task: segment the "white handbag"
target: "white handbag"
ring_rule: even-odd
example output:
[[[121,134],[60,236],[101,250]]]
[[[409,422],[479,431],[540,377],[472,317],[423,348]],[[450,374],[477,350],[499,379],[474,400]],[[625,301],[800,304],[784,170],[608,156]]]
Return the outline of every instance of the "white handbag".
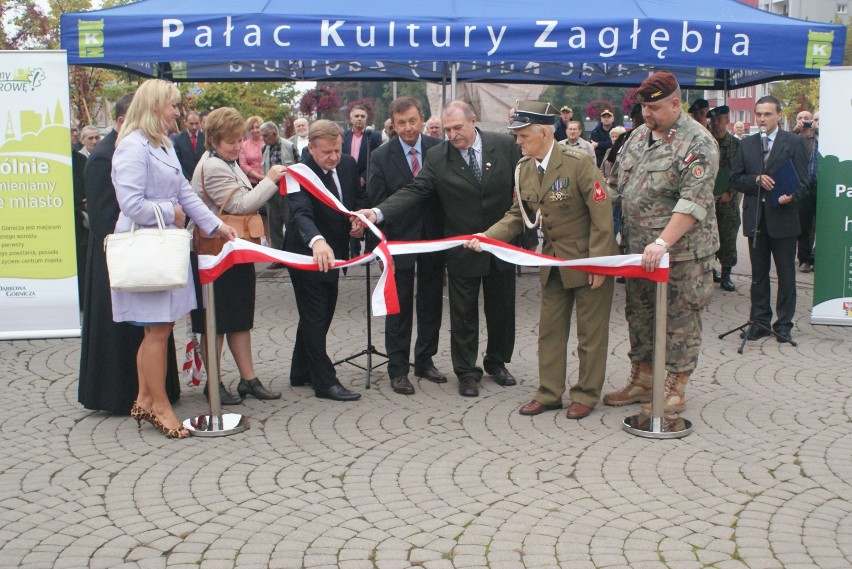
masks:
[[[134,222],[130,231],[108,235],[104,242],[110,285],[113,290],[131,292],[146,292],[161,291],[186,287],[189,269],[189,256],[191,233],[184,229],[166,228],[160,206],[152,203],[158,227],[138,229]]]

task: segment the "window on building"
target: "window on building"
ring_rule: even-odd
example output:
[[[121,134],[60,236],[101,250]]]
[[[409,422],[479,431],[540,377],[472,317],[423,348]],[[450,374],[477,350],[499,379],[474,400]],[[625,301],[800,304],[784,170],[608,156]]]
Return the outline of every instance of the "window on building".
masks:
[[[841,14],[843,15],[847,14],[847,4],[843,3],[844,4],[838,4],[837,7],[837,14]]]

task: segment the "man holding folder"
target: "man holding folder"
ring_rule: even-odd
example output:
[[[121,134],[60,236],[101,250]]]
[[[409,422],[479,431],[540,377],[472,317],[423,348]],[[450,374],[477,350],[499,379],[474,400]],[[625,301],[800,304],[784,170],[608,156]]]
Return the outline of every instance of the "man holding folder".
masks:
[[[807,192],[807,167],[808,159],[803,139],[780,129],[781,103],[770,95],[759,99],[755,106],[755,116],[760,133],[742,139],[731,170],[731,186],[744,194],[743,209],[743,234],[748,237],[752,272],[750,319],[756,324],[748,331],[750,341],[771,335],[773,330],[779,342],[792,342],[791,331],[796,302],[796,255],[797,239],[800,232],[798,202]],[[774,258],[778,283],[775,320],[770,329],[771,318],[769,268]]]

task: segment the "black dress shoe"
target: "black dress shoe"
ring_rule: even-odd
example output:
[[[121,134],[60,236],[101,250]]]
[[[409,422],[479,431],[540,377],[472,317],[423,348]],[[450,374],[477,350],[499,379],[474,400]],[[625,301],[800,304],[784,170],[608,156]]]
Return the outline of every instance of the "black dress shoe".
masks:
[[[752,341],[764,338],[773,334],[770,331],[760,327],[754,326],[748,336],[748,340]],[[746,332],[742,332],[740,335],[741,339],[746,337]]]
[[[447,383],[447,377],[443,374],[433,365],[425,368],[419,368],[415,367],[414,372],[415,376],[428,380],[435,383]]]
[[[310,378],[296,378],[290,377],[290,387],[296,387],[311,386],[312,384]]]
[[[241,398],[245,398],[249,394],[260,400],[272,400],[281,398],[281,393],[276,391],[272,391],[268,389],[262,384],[258,378],[255,378],[250,380],[241,379],[237,387],[238,394]]]
[[[477,397],[479,393],[477,381],[471,377],[466,378],[461,378],[459,381],[459,394],[466,397]]]
[[[328,399],[339,401],[352,401],[360,399],[361,394],[347,390],[346,388],[338,384],[337,385],[333,385],[325,389],[315,389],[315,394],[317,398]]]
[[[780,343],[786,342],[791,343],[793,342],[792,336],[790,330],[776,330],[775,332],[776,336],[776,340]]]
[[[223,383],[219,383],[219,392],[220,404],[224,406],[237,405],[241,403],[242,399],[236,395],[235,395],[226,389]],[[208,388],[209,382],[205,384],[203,391],[206,398],[208,395]]]
[[[406,395],[410,395],[415,393],[414,387],[411,384],[407,375],[402,375],[390,379],[390,383],[392,388],[395,393]]]
[[[485,364],[485,370],[493,379],[497,384],[505,387],[517,385],[514,377],[506,368],[504,364],[500,363],[501,364]]]

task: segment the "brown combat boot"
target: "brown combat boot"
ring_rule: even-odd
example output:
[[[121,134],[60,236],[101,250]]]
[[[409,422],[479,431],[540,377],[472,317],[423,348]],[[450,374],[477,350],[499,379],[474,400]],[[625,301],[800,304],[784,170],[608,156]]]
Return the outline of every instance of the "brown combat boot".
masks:
[[[603,400],[604,404],[612,406],[621,406],[636,403],[646,403],[651,401],[653,377],[651,364],[646,362],[632,362],[629,383],[619,391],[611,392],[604,395]]]
[[[689,374],[672,372],[668,371],[665,380],[664,401],[664,415],[668,415],[683,412],[685,409],[685,388],[689,379]],[[643,406],[642,413],[647,415],[651,415],[651,403]]]

